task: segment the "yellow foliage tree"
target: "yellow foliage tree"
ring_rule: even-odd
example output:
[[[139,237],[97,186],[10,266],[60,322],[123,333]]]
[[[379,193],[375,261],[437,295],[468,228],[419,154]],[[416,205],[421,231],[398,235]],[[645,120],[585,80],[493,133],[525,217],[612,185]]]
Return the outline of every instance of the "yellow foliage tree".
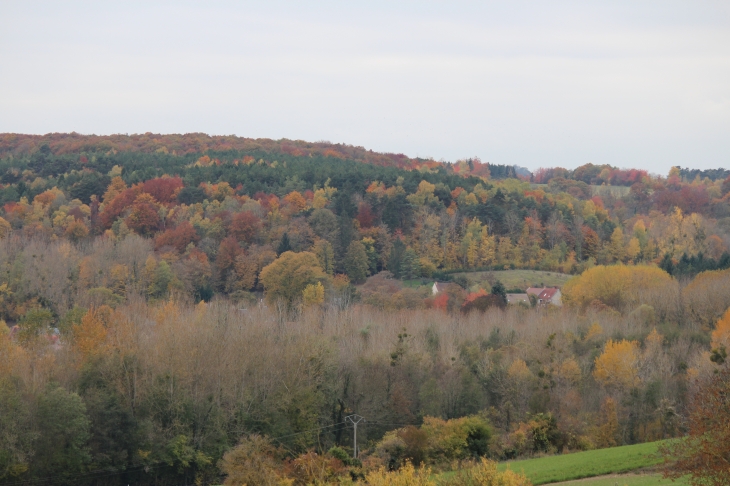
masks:
[[[594,322],[589,329],[584,339],[586,341],[587,341],[602,334],[603,334],[603,329],[598,322]]]
[[[27,351],[23,348],[12,341],[6,322],[0,319],[0,378],[10,377],[14,369],[27,365],[26,359],[28,358]]]
[[[609,251],[612,261],[617,262],[623,262],[626,252],[624,244],[624,235],[622,229],[618,227],[613,230],[610,242]]]
[[[333,275],[335,261],[334,250],[332,244],[326,240],[321,239],[316,241],[312,249],[313,253],[317,256],[321,268],[329,275]]]
[[[309,307],[313,305],[318,305],[324,303],[325,291],[324,287],[321,282],[316,282],[316,284],[310,284],[306,286],[302,293],[302,302],[305,307]]]
[[[284,301],[289,305],[302,297],[302,293],[307,286],[319,282],[327,281],[329,277],[321,268],[316,255],[309,252],[296,253],[289,251],[282,254],[270,264],[263,268],[259,276],[266,292],[267,299],[271,304],[280,299]]]
[[[88,236],[89,230],[83,222],[78,220],[73,220],[66,228],[65,234],[68,238],[74,242],[78,242]]]
[[[111,182],[108,187],[102,199],[103,202],[106,203],[110,201],[128,187],[120,175],[112,178]]]
[[[523,380],[527,380],[533,377],[532,373],[529,369],[524,360],[520,359],[516,359],[510,366],[507,371],[509,377],[513,379]]]
[[[601,266],[588,269],[581,275],[573,278],[566,283],[562,291],[563,302],[570,306],[584,308],[595,300],[599,301],[618,310],[635,307],[639,302],[642,291],[656,290],[672,283],[672,277],[660,268],[640,265],[634,266],[617,265],[611,266]]]
[[[100,354],[104,349],[104,345],[107,335],[106,323],[109,319],[112,310],[107,306],[102,306],[97,309],[92,308],[84,315],[79,324],[73,326],[74,347],[79,354],[82,362],[92,356]]]
[[[111,282],[110,289],[116,294],[120,296],[126,296],[126,286],[129,279],[129,270],[127,266],[122,264],[113,264],[110,270]]]
[[[640,243],[638,238],[632,237],[629,242],[626,249],[626,255],[630,260],[635,261],[637,260],[641,253],[641,248]]]
[[[723,346],[730,351],[730,309],[728,309],[718,321],[712,334],[712,338],[711,345],[713,349],[718,349]]]
[[[573,385],[579,382],[581,377],[581,370],[579,365],[574,358],[568,358],[562,362],[558,370],[558,378],[562,381],[569,385]]]
[[[614,447],[618,445],[618,438],[619,426],[616,401],[609,397],[606,397],[601,405],[600,413],[599,424],[595,432],[595,438],[596,444],[599,448]]]
[[[406,197],[411,204],[419,206],[428,204],[432,202],[437,202],[439,201],[438,197],[434,195],[435,185],[428,182],[423,179],[419,184],[417,192]]]
[[[498,264],[506,266],[515,261],[513,247],[510,237],[500,237],[497,249],[497,258]]]
[[[599,383],[606,387],[624,390],[637,386],[639,383],[638,371],[639,359],[639,346],[637,342],[628,340],[614,341],[609,339],[602,354],[596,358],[593,375]]]
[[[6,220],[4,218],[0,217],[0,239],[4,238],[8,235],[12,228],[11,227],[10,223]]]

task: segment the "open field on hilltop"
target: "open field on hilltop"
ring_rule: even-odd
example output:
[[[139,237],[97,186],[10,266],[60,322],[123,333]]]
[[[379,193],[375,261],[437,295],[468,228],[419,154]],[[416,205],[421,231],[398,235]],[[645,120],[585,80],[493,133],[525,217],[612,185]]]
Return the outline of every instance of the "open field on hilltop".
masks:
[[[619,186],[597,185],[589,185],[589,187],[593,196],[605,196],[610,194],[618,199],[626,196],[630,193],[630,186]],[[531,183],[530,185],[532,189],[541,189],[548,192],[549,184],[539,184]]]
[[[592,195],[596,196],[602,196],[611,195],[617,198],[621,198],[627,196],[630,192],[630,187],[626,186],[604,186],[590,185]]]
[[[673,482],[672,480],[663,478],[661,474],[623,474],[621,475],[612,475],[555,483],[551,486],[647,486],[688,486],[689,484],[685,478],[681,478]]]
[[[455,276],[460,275],[466,276],[470,288],[474,286],[482,287],[486,289],[490,288],[493,283],[489,282],[498,280],[504,284],[505,288],[510,289],[525,289],[532,286],[554,286],[561,287],[573,276],[571,275],[554,272],[531,270],[502,270],[498,271],[468,272],[452,274]]]
[[[498,468],[503,471],[509,467],[513,471],[525,474],[535,486],[545,484],[562,482],[586,478],[637,471],[662,464],[663,460],[658,453],[658,442],[640,444],[551,456],[501,463]],[[445,473],[446,477],[454,473]]]

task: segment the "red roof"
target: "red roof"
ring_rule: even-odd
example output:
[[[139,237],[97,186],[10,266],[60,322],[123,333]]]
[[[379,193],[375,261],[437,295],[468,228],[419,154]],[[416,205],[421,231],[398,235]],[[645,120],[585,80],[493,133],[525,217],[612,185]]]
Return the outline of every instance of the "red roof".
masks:
[[[557,288],[546,288],[539,294],[538,299],[545,301],[549,301],[550,300],[554,297],[558,290]]]

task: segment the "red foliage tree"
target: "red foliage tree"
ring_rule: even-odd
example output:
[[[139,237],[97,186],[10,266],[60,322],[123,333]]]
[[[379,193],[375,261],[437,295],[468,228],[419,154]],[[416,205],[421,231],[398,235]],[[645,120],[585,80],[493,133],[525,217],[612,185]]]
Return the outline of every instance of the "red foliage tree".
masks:
[[[144,182],[142,188],[143,192],[147,193],[153,196],[158,203],[166,204],[174,202],[175,200],[176,191],[183,187],[183,180],[179,177],[162,177],[148,180]]]
[[[705,212],[709,206],[710,199],[704,186],[683,185],[679,190],[667,189],[659,190],[654,193],[652,197],[657,209],[665,213],[671,212],[676,207],[680,208],[686,214]]]
[[[589,227],[584,225],[582,228],[583,240],[583,246],[582,248],[583,256],[587,258],[590,257],[596,257],[599,249],[600,249],[600,239],[598,235],[594,230]]]
[[[125,222],[129,228],[143,236],[151,236],[160,228],[160,218],[158,212],[158,207],[153,197],[149,194],[143,193],[136,198],[131,208],[131,211]]]
[[[69,210],[68,213],[69,216],[73,216],[76,220],[83,220],[85,217],[84,213],[83,213],[79,207],[74,207]]]
[[[166,231],[158,235],[155,240],[155,245],[156,249],[168,246],[174,247],[178,252],[183,253],[189,243],[199,241],[200,237],[199,236],[189,221],[185,221],[174,228]]]
[[[244,211],[237,214],[232,218],[229,229],[229,234],[234,237],[239,241],[251,243],[257,235],[261,225],[260,219],[256,215],[249,211]]]
[[[131,206],[142,191],[141,186],[140,185],[136,185],[121,192],[110,201],[104,203],[104,207],[99,216],[102,227],[108,229]]]
[[[363,201],[359,204],[358,213],[356,217],[359,223],[361,228],[368,228],[372,226],[374,222],[375,216],[372,212],[370,205],[367,202]]]
[[[433,298],[432,304],[432,308],[446,311],[447,309],[449,299],[449,295],[446,293],[441,293]]]
[[[215,264],[218,270],[222,273],[233,268],[237,257],[242,251],[242,249],[237,241],[234,237],[230,236],[223,239],[220,244],[217,252]]]
[[[506,305],[503,299],[499,295],[489,294],[484,290],[480,290],[479,292],[470,294],[464,302],[461,308],[461,313],[466,314],[475,310],[483,312],[491,308],[505,309]]]

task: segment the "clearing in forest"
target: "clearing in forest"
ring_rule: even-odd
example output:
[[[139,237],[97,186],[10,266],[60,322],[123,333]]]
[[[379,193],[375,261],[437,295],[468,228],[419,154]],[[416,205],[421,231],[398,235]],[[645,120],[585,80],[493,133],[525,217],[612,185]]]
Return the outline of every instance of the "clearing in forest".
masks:
[[[506,289],[520,289],[524,291],[529,287],[535,286],[544,287],[561,287],[573,276],[566,274],[554,272],[531,270],[496,270],[494,271],[466,272],[453,274],[454,277],[461,275],[465,276],[468,282],[469,288],[476,287],[480,287],[489,290],[494,283],[498,280],[503,283]]]

